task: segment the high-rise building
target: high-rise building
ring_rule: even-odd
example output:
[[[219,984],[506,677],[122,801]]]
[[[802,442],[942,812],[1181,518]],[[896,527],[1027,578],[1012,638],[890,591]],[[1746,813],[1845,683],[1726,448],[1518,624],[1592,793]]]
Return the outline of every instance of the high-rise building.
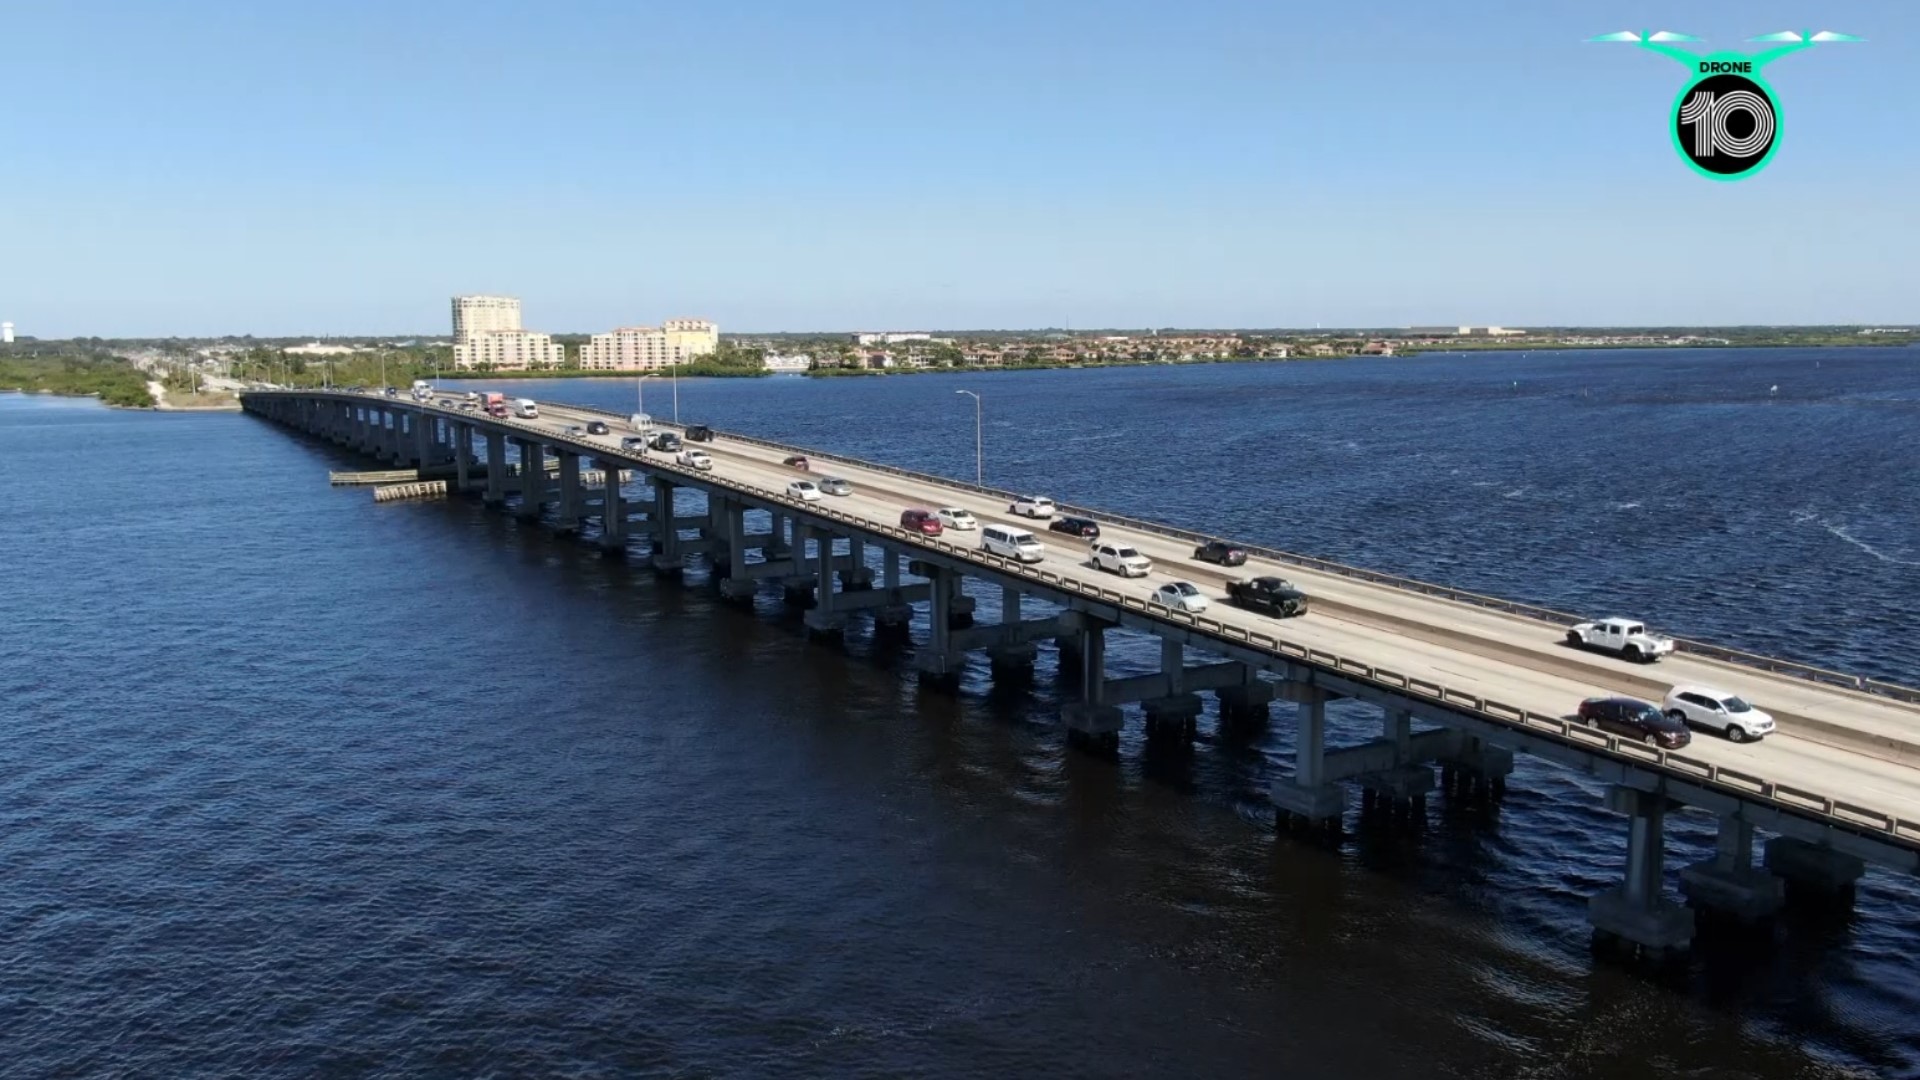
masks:
[[[670,319],[660,327],[626,327],[595,335],[580,350],[580,367],[590,370],[655,370],[685,363],[716,351],[718,346],[718,328],[713,322],[697,319]]]
[[[517,331],[521,329],[521,303],[518,298],[499,296],[472,295],[453,297],[452,302],[453,337],[455,345],[466,344],[477,334],[499,331]]]

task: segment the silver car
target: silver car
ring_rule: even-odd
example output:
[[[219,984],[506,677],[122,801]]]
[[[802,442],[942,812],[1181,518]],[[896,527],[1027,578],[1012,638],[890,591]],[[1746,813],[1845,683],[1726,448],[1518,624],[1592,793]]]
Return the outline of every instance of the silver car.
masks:
[[[837,496],[847,496],[852,494],[852,486],[846,479],[835,477],[824,477],[818,483],[819,489],[824,493]]]

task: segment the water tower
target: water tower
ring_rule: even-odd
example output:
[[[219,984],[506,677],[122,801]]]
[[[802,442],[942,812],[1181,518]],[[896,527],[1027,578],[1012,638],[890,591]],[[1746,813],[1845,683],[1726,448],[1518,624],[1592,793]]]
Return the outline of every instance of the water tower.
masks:
[[[10,322],[0,322],[0,344],[10,344],[14,342],[14,323]]]

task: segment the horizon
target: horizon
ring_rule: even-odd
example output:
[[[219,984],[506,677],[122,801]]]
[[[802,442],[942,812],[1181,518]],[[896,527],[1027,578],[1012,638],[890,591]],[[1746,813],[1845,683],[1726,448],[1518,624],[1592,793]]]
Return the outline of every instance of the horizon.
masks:
[[[1884,134],[1910,129],[1920,11],[1855,1],[1820,5],[1820,24],[1867,40],[1785,58],[1767,72],[1781,99],[1781,149],[1762,175],[1733,184],[1705,181],[1675,156],[1665,119],[1681,74],[1670,59],[1586,39],[1633,24],[1700,36],[1702,51],[1756,49],[1746,39],[1809,20],[1806,4],[1713,2],[1681,15],[1632,1],[1610,15],[1503,4],[1467,14],[1394,0],[1362,8],[1276,9],[1220,0],[1169,13],[1150,4],[888,4],[834,0],[800,11],[765,2],[727,11],[584,4],[553,12],[443,2],[247,12],[196,0],[161,9],[113,0],[81,12],[51,7],[14,14],[0,93],[36,105],[0,120],[17,165],[1,177],[0,318],[37,340],[356,336],[370,325],[446,326],[446,296],[479,291],[520,296],[527,328],[571,335],[698,313],[732,334],[811,334],[737,326],[1274,327],[1396,328],[1447,323],[1528,327],[1900,326],[1917,318],[1909,283],[1920,276],[1920,214],[1900,178],[1920,172],[1920,148]],[[513,64],[472,64],[511,41]]]

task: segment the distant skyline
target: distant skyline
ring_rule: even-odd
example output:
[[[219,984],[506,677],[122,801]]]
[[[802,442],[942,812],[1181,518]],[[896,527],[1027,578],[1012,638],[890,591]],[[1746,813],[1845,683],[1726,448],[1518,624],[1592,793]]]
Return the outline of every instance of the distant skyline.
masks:
[[[1920,118],[1920,8],[1855,2],[1653,5],[1634,0],[1601,11],[1498,1],[1464,12],[1405,0],[1351,5],[964,2],[675,5],[587,0],[545,8],[493,0],[282,8],[191,0],[160,6],[108,1],[17,7],[8,14],[0,118],[0,316],[34,337],[444,335],[451,295],[494,292],[522,298],[528,328],[578,334],[676,316],[713,318],[725,332],[1112,327],[1903,325],[1920,321],[1920,149],[1906,135]],[[1702,180],[1676,158],[1664,125],[1681,73],[1669,59],[1583,38],[1624,29],[1668,28],[1705,38],[1704,49],[1756,49],[1745,38],[1786,28],[1837,29],[1867,42],[1787,56],[1767,70],[1781,105],[1781,150],[1762,176],[1729,185]]]

